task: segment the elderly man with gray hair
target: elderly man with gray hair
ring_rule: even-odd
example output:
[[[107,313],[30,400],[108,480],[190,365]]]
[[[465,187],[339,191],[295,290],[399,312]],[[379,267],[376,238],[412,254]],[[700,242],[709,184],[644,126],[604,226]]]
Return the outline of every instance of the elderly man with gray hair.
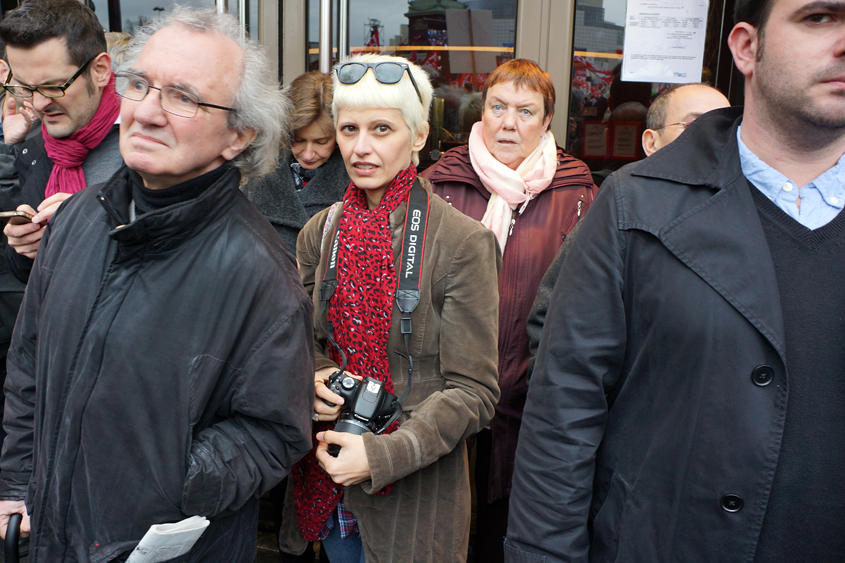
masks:
[[[293,257],[285,250],[276,232],[238,190],[242,177],[261,175],[274,167],[287,108],[263,56],[254,44],[240,42],[235,19],[208,11],[182,9],[138,34],[128,56],[126,71],[116,74],[116,91],[121,97],[120,149],[126,165],[106,183],[80,191],[65,202],[49,224],[38,254],[9,352],[5,427],[8,433],[0,465],[0,532],[4,532],[11,513],[24,513],[23,531],[31,531],[31,562],[123,562],[151,525],[176,522],[193,515],[208,517],[210,525],[190,552],[171,561],[237,563],[254,561],[259,496],[280,481],[309,447],[314,371],[311,300],[302,288]]]

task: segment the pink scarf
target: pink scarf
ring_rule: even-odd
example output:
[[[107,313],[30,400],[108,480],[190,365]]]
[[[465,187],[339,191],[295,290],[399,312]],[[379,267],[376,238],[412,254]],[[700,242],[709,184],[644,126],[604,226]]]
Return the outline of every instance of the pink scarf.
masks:
[[[553,134],[549,130],[541,137],[538,147],[514,170],[496,160],[486,147],[483,139],[481,122],[477,122],[473,125],[468,144],[470,159],[474,170],[487,190],[492,194],[485,213],[481,221],[483,225],[495,233],[503,254],[505,248],[514,211],[519,207],[518,214],[523,213],[529,201],[549,186],[557,170],[557,149]]]
[[[45,191],[45,199],[60,192],[74,194],[87,186],[81,166],[91,150],[97,147],[111,130],[118,117],[120,109],[120,100],[115,91],[113,77],[103,91],[97,111],[89,123],[66,138],[56,139],[49,135],[46,128],[41,128],[47,154],[54,163]]]

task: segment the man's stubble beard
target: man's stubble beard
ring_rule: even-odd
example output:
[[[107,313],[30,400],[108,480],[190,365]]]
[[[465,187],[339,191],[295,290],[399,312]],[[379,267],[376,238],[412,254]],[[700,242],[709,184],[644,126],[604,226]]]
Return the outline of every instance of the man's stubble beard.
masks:
[[[800,136],[806,135],[808,127],[824,137],[839,137],[845,134],[845,90],[833,95],[842,98],[842,109],[819,107],[817,98],[812,97],[809,90],[819,85],[825,80],[845,74],[845,63],[839,63],[840,68],[826,69],[811,76],[806,84],[795,85],[793,77],[778,76],[778,65],[774,62],[765,60],[764,36],[761,32],[757,55],[757,83],[760,94],[758,104],[772,124],[782,129],[786,128],[785,132]]]

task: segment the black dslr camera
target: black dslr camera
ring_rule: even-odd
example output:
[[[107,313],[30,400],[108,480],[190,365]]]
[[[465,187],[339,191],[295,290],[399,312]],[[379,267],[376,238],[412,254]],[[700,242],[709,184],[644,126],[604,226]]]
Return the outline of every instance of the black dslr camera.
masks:
[[[401,404],[396,396],[386,391],[383,382],[366,376],[363,380],[356,379],[340,371],[336,371],[328,379],[327,386],[331,391],[343,397],[344,401],[334,429],[338,432],[344,432],[360,435],[369,432],[376,434],[380,433],[401,415],[402,411]],[[330,444],[328,448],[328,453],[336,458],[341,448],[335,444]],[[328,406],[336,406],[332,403],[324,401]]]

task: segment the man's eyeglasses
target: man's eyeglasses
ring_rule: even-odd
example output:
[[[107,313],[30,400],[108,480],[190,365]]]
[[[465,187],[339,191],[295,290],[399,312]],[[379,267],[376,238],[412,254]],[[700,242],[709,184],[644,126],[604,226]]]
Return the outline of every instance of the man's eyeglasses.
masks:
[[[115,76],[115,91],[122,97],[134,101],[142,101],[147,95],[150,89],[154,89],[160,92],[159,99],[162,109],[167,112],[180,117],[191,118],[196,115],[200,106],[235,112],[235,108],[200,102],[197,96],[178,88],[170,86],[158,87],[153,86],[144,78],[139,75],[128,72],[117,72]]]
[[[682,130],[689,126],[689,125],[695,121],[695,118],[682,122],[679,122],[665,125],[657,128],[654,130],[658,131],[665,128],[673,126],[680,126]]]
[[[44,85],[33,87],[11,84],[9,83],[12,77],[12,73],[11,69],[2,87],[10,94],[16,97],[23,98],[31,98],[36,91],[46,98],[55,98],[64,97],[66,89],[70,87],[73,83],[85,70],[94,59],[93,57],[79,67],[77,71],[63,84],[59,85]]]
[[[366,73],[368,69],[372,69],[377,81],[383,84],[395,84],[399,82],[406,71],[417,94],[422,105],[422,97],[419,89],[410,70],[409,65],[405,63],[389,62],[371,63],[348,62],[339,64],[336,68],[337,75],[340,83],[349,85],[354,84],[361,80]]]

